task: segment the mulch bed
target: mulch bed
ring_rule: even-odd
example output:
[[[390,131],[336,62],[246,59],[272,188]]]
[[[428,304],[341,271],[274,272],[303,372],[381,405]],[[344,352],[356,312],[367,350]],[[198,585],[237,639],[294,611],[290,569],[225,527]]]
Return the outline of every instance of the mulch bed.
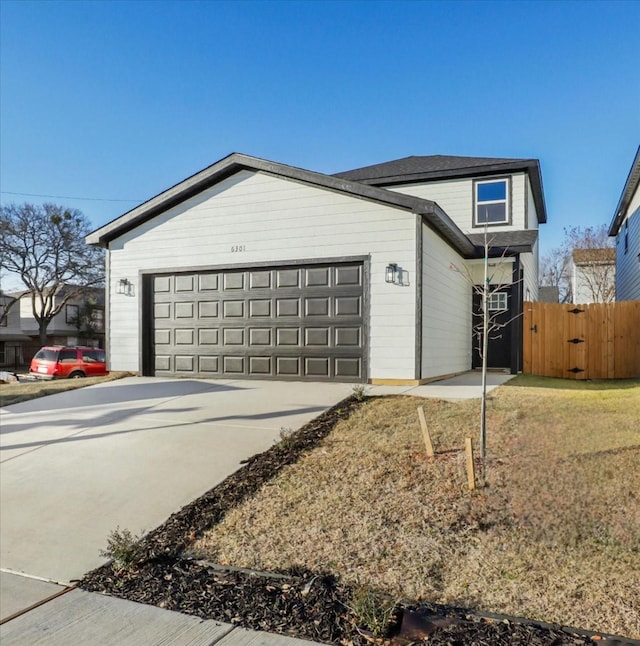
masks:
[[[341,402],[266,451],[247,460],[244,466],[208,492],[176,513],[141,541],[135,565],[126,570],[116,571],[110,563],[87,574],[78,584],[81,588],[239,626],[331,644],[361,646],[374,643],[402,646],[425,643],[434,646],[453,646],[465,644],[487,645],[574,646],[578,644],[623,644],[631,642],[598,636],[582,631],[498,617],[483,616],[470,610],[430,604],[400,603],[390,623],[389,634],[382,640],[367,631],[368,626],[358,626],[352,607],[353,590],[330,574],[299,571],[264,574],[226,568],[189,558],[188,546],[205,531],[220,521],[226,512],[254,494],[286,466],[293,463],[305,452],[313,448],[342,420],[347,418],[363,403],[361,398],[352,397]]]

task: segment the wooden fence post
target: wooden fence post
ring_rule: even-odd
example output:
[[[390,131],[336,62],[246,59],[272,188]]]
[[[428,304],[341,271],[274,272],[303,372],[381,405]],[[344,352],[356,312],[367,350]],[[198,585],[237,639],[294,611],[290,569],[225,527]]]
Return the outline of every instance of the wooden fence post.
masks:
[[[468,482],[468,486],[469,490],[475,490],[475,474],[473,452],[473,446],[471,437],[466,437],[465,444],[466,455],[466,459]]]
[[[417,409],[426,449],[427,457],[434,457],[434,451],[427,425],[423,407],[419,406]]]

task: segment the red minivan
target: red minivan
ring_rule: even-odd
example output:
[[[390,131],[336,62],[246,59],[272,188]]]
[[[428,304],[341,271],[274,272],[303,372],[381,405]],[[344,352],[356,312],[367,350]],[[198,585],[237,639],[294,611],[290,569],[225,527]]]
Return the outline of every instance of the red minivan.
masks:
[[[101,349],[82,347],[51,346],[41,348],[32,359],[30,366],[30,375],[43,379],[68,378],[79,378],[108,375],[105,351]]]

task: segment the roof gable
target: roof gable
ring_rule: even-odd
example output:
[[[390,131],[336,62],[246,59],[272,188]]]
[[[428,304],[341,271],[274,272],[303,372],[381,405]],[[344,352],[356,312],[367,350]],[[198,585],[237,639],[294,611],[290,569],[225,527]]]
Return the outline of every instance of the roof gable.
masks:
[[[333,176],[375,186],[385,186],[468,177],[475,177],[516,172],[526,172],[530,180],[539,222],[544,224],[547,220],[539,161],[535,159],[477,157],[433,155],[431,156],[412,156],[338,173]]]
[[[242,170],[258,171],[349,195],[358,199],[368,200],[421,215],[427,223],[463,255],[472,255],[475,247],[443,210],[432,201],[332,176],[314,172],[238,153],[233,153],[166,190],[88,235],[86,241],[90,244],[105,246],[111,241],[156,216],[179,204],[228,177]]]

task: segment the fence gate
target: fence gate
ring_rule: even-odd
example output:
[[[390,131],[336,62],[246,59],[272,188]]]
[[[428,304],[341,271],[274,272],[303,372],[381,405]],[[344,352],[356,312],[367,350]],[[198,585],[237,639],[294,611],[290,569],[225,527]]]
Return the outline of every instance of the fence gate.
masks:
[[[640,300],[604,304],[572,305],[550,303],[524,302],[523,341],[523,372],[535,375],[576,379],[614,379],[640,377]]]

